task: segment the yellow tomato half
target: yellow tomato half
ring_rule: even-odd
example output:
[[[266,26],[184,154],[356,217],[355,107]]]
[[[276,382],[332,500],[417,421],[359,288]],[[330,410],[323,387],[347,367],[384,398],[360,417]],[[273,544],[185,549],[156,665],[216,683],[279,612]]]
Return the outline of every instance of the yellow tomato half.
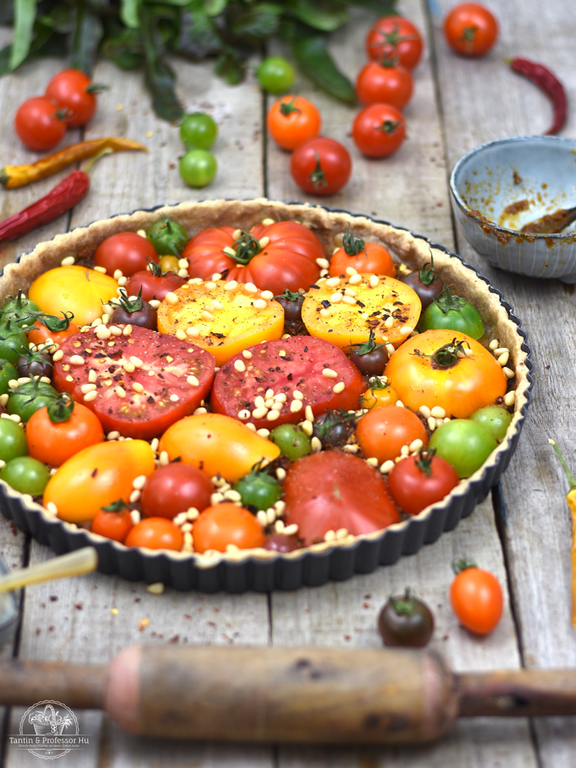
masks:
[[[121,499],[127,502],[133,490],[133,479],[142,475],[148,477],[155,471],[154,454],[149,443],[142,440],[128,440],[119,442],[113,441],[95,444],[84,449],[65,462],[50,479],[45,490],[43,500],[44,507],[50,502],[56,505],[58,516],[65,521],[79,524],[90,521],[97,515],[101,508]]]
[[[71,266],[58,267],[43,274],[32,283],[29,290],[29,298],[37,304],[43,312],[60,317],[64,311],[73,313],[75,323],[80,326],[88,325],[103,314],[102,304],[107,302],[117,295],[118,283],[111,277],[89,268],[75,265]]]
[[[279,457],[280,449],[274,443],[258,435],[236,419],[222,414],[208,413],[189,416],[179,421],[168,428],[160,440],[159,451],[167,451],[171,461],[180,458],[182,462],[198,467],[209,477],[219,474],[229,482],[235,482],[249,472],[255,464],[262,460],[267,464]]]
[[[310,335],[325,339],[342,348],[368,341],[372,329],[376,343],[392,343],[395,347],[404,342],[417,325],[421,311],[421,302],[415,291],[409,286],[394,278],[383,275],[362,274],[346,278],[334,277],[319,281],[308,290],[302,308],[302,318]]]
[[[221,366],[246,347],[281,338],[284,325],[284,311],[282,305],[272,299],[272,293],[254,289],[250,292],[243,283],[220,281],[202,281],[187,283],[178,289],[162,302],[158,310],[158,330],[164,333],[182,337],[207,350],[215,356],[217,365]]]

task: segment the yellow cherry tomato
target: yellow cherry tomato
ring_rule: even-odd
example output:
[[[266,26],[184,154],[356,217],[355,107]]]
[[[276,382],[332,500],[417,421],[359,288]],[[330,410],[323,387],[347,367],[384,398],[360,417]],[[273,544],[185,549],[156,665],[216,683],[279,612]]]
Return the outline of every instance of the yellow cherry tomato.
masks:
[[[142,440],[128,440],[119,442],[113,441],[95,444],[84,449],[64,463],[50,479],[45,490],[43,500],[44,507],[51,502],[55,505],[58,511],[58,517],[65,521],[80,524],[91,521],[102,508],[122,498],[126,503],[134,489],[132,484],[135,478],[142,475],[149,477],[155,470],[154,454],[149,443]]]
[[[370,388],[365,391],[361,398],[360,403],[362,408],[372,409],[377,406],[395,405],[400,398],[395,390],[387,382],[380,384],[373,383]]]
[[[415,291],[409,286],[394,278],[383,275],[362,274],[344,278],[334,277],[319,281],[309,288],[302,306],[302,319],[310,335],[325,339],[342,348],[368,341],[372,330],[377,344],[391,343],[395,346],[401,345],[416,327],[421,313],[421,302]]]
[[[280,455],[280,449],[272,442],[258,435],[236,419],[222,414],[209,413],[189,416],[177,422],[167,429],[160,440],[159,451],[166,451],[171,461],[179,458],[182,462],[198,467],[209,477],[219,474],[227,481],[234,482],[250,472],[253,466],[259,462],[270,463]]]
[[[187,283],[163,300],[158,310],[158,331],[173,335],[186,334],[185,338],[215,355],[217,365],[221,366],[246,347],[281,338],[284,325],[284,310],[280,303],[272,300],[272,293],[261,291],[252,286],[253,290],[247,290],[245,284],[222,281],[200,281],[192,283]]]
[[[65,311],[73,313],[75,323],[80,326],[90,324],[103,314],[102,303],[106,303],[117,294],[118,284],[112,277],[86,267],[75,265],[52,269],[38,277],[29,288],[29,298],[37,304],[44,313],[59,316]]]

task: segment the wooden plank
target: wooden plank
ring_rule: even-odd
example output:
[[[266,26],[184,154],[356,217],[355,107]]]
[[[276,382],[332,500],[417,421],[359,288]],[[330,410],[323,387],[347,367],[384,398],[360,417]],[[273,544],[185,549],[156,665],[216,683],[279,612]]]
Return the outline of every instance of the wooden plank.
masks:
[[[573,371],[576,352],[572,331],[575,317],[573,295],[561,282],[526,279],[491,268],[467,243],[458,231],[458,247],[463,256],[488,276],[515,308],[529,336],[534,355],[535,395],[517,452],[503,478],[502,488],[506,514],[505,536],[512,590],[519,622],[524,664],[536,667],[572,666],[576,665],[576,636],[569,621],[570,587],[570,524],[564,500],[566,481],[546,440],[550,435],[559,441],[572,465],[575,457],[573,404],[574,398]],[[551,107],[546,97],[532,84],[507,70],[501,58],[519,55],[546,64],[565,83],[570,103],[576,94],[572,45],[564,23],[574,12],[568,0],[553,0],[538,8],[515,1],[490,5],[500,18],[501,39],[491,55],[479,61],[454,60],[454,55],[447,51],[441,36],[440,14],[433,17],[441,93],[446,124],[446,143],[450,167],[473,146],[501,136],[544,132],[551,121]],[[571,767],[576,746],[573,718],[538,720],[535,726],[542,766],[558,768]],[[561,136],[576,136],[576,114],[571,110]],[[444,13],[452,4],[443,0],[436,7]],[[554,322],[550,322],[549,306],[554,308]]]
[[[3,77],[0,82],[0,134],[2,138],[2,147],[0,166],[34,162],[46,153],[33,152],[25,147],[16,134],[13,126],[14,116],[19,105],[28,98],[43,94],[51,77],[62,68],[62,61],[48,59],[23,66],[15,72]],[[0,221],[23,209],[46,194],[69,173],[68,169],[28,186],[0,192]],[[32,250],[37,243],[51,239],[55,234],[66,231],[69,215],[65,214],[51,223],[45,225],[14,241],[0,244],[0,267],[14,260],[19,255]],[[80,130],[69,130],[58,149],[79,140]],[[2,26],[0,30],[0,47],[6,45],[11,38],[11,30]]]
[[[497,540],[491,503],[488,499],[480,505],[470,517],[462,521],[453,532],[446,533],[434,544],[425,547],[416,555],[403,558],[393,566],[380,568],[372,574],[354,576],[350,581],[292,593],[275,593],[272,597],[272,639],[274,644],[331,645],[378,647],[382,645],[377,629],[378,612],[390,594],[401,594],[407,586],[428,603],[435,615],[436,625],[430,647],[438,651],[456,671],[514,667],[519,665],[517,643],[510,609],[506,606],[502,621],[492,634],[484,638],[474,637],[459,625],[449,605],[448,592],[452,577],[450,562],[462,555],[474,556],[481,565],[495,573],[503,585],[507,581],[501,551],[494,545]],[[429,748],[412,748],[369,750],[373,764],[402,768],[419,765],[472,767],[491,765],[499,758],[505,766],[537,766],[525,721],[481,721],[461,721],[445,739]],[[294,765],[357,765],[358,750],[315,750],[313,759],[304,763],[304,751],[290,748],[280,751],[282,768]]]
[[[290,153],[280,149],[271,139],[267,145],[267,188],[269,197],[289,201],[297,200],[345,209],[374,216],[428,237],[452,249],[453,240],[440,126],[436,114],[434,86],[428,50],[414,73],[414,96],[404,112],[408,137],[397,153],[386,159],[367,159],[356,149],[351,137],[351,125],[359,108],[347,107],[321,91],[303,76],[299,75],[293,91],[315,102],[323,117],[322,135],[336,139],[347,147],[353,159],[353,171],[350,181],[339,193],[329,196],[308,195],[296,186],[289,173]],[[364,13],[354,13],[354,21],[331,36],[331,50],[341,69],[354,81],[365,60],[364,39],[375,16]],[[400,10],[425,33],[426,23],[419,0],[405,0]]]

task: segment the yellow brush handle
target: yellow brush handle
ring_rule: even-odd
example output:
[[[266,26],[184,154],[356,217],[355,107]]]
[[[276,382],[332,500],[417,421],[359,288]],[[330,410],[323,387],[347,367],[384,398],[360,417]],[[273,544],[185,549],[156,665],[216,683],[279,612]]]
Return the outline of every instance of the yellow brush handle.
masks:
[[[33,565],[27,568],[15,571],[0,577],[0,592],[16,589],[34,584],[61,578],[89,573],[96,569],[98,562],[97,550],[92,547],[86,547],[59,557],[54,558],[46,562]]]

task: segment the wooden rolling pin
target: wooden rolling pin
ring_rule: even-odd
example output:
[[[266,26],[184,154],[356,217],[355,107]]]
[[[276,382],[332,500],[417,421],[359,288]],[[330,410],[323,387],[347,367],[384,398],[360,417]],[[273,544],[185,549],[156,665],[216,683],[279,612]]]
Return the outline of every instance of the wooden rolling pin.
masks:
[[[261,742],[354,743],[409,743],[434,740],[444,734],[459,716],[535,716],[576,714],[576,670],[526,670],[454,674],[436,653],[424,651],[325,648],[135,646],[122,651],[106,666],[24,661],[16,659],[0,660],[0,705],[30,705],[45,699],[61,701],[71,708],[102,709],[123,728],[135,734],[173,738]]]

